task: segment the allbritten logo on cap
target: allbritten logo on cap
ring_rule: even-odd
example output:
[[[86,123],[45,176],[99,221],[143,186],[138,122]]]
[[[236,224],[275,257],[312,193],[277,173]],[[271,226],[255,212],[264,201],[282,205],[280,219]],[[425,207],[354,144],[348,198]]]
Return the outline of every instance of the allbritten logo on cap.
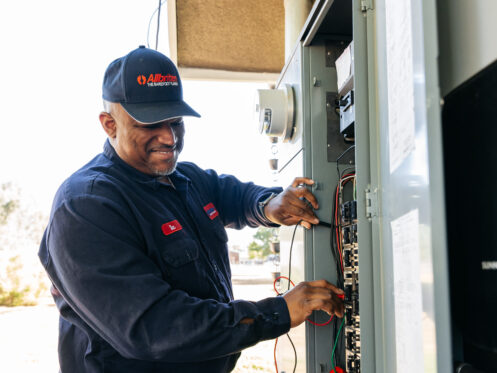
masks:
[[[165,86],[178,86],[178,80],[177,76],[169,74],[163,76],[160,72],[155,74],[150,74],[148,79],[143,75],[138,75],[137,80],[138,84],[143,85],[147,85],[148,87]]]

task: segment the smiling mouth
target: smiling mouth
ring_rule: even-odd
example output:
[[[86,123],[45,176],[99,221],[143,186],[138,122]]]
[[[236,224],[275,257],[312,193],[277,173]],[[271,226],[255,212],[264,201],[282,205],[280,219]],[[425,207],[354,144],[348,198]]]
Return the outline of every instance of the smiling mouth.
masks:
[[[162,153],[166,154],[168,153],[172,153],[176,150],[176,146],[172,146],[170,147],[164,148],[159,148],[150,150],[150,153]]]
[[[163,147],[150,150],[149,154],[153,155],[155,159],[169,160],[173,159],[175,156],[176,150],[176,146],[171,146],[173,147],[166,147],[168,148]]]

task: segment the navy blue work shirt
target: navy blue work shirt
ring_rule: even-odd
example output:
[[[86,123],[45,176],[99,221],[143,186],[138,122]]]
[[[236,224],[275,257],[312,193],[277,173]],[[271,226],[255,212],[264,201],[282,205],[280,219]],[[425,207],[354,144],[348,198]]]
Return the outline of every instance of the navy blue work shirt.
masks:
[[[54,286],[53,295],[60,313],[59,334],[59,360],[62,373],[71,373],[224,372],[233,370],[241,350],[260,341],[275,338],[287,332],[290,327],[290,319],[285,300],[281,297],[268,298],[257,302],[233,299],[225,227],[241,228],[245,226],[272,225],[258,210],[257,203],[273,192],[280,192],[282,188],[263,188],[250,183],[242,183],[232,176],[218,175],[212,170],[204,171],[192,163],[180,162],[170,177],[173,186],[162,183],[155,178],[142,173],[122,161],[107,140],[103,152],[65,181],[56,194],[49,223],[40,246],[39,256]],[[246,318],[254,319],[253,323],[239,323]]]

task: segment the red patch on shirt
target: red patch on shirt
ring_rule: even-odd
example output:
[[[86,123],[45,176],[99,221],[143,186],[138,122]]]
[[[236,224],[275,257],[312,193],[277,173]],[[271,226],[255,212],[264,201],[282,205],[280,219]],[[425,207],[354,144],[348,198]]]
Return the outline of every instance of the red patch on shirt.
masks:
[[[212,204],[214,203],[210,203],[205,206],[204,205],[204,210],[210,219],[212,220],[218,216],[219,214],[214,205]]]
[[[173,221],[163,224],[161,228],[164,235],[169,235],[182,229],[182,227],[180,223],[176,220],[173,220]]]

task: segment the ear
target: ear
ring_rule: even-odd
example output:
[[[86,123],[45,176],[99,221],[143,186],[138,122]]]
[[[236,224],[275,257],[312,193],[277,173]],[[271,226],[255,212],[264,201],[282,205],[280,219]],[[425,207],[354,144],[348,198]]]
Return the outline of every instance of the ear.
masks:
[[[116,124],[115,120],[109,113],[105,112],[101,112],[99,116],[99,119],[104,130],[107,134],[109,138],[113,139],[116,138]]]

